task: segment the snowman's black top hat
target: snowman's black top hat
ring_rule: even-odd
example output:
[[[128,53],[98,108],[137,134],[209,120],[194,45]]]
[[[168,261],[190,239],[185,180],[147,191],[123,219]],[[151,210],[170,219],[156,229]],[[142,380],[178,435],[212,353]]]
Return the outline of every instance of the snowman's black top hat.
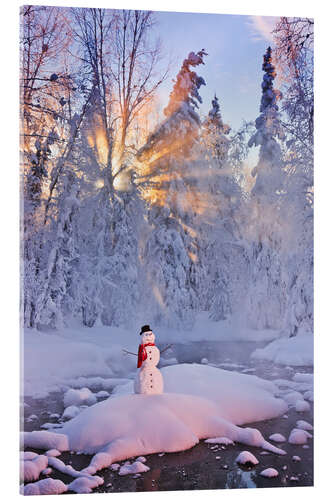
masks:
[[[145,325],[141,327],[141,330],[140,335],[144,333],[145,332],[151,331],[151,329],[149,325]]]

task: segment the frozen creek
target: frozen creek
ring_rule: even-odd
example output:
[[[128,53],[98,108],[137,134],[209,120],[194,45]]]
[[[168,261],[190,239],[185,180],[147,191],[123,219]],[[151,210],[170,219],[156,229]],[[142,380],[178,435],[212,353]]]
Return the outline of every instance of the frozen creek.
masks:
[[[138,475],[120,476],[116,470],[104,469],[97,472],[104,480],[104,484],[95,488],[94,492],[206,489],[238,488],[284,486],[305,486],[313,484],[313,440],[309,439],[305,446],[287,443],[290,433],[296,426],[297,421],[304,420],[312,424],[313,406],[309,401],[310,410],[303,413],[296,411],[295,396],[298,391],[306,389],[306,384],[302,384],[302,376],[296,377],[298,383],[294,381],[295,374],[311,374],[311,369],[304,367],[290,367],[276,366],[269,362],[250,359],[251,352],[258,347],[263,347],[265,343],[251,342],[195,342],[184,344],[175,344],[172,351],[167,352],[168,358],[163,359],[161,364],[184,363],[199,363],[212,365],[227,370],[257,375],[263,379],[277,381],[282,393],[289,395],[290,404],[287,415],[250,425],[260,431],[266,439],[278,433],[286,437],[286,442],[274,443],[288,454],[282,456],[243,444],[230,445],[201,443],[186,451],[174,453],[146,455],[146,464],[151,469],[147,472]],[[25,403],[29,405],[24,407],[24,431],[39,430],[47,423],[57,423],[64,410],[63,401],[63,393],[53,393],[46,399],[35,400],[27,397]],[[77,471],[88,466],[91,458],[86,455],[77,455],[64,451],[59,457],[65,464],[71,464]],[[244,450],[252,451],[260,463],[251,469],[236,464],[235,459]],[[66,485],[74,479],[63,473],[53,470],[49,477],[61,479]],[[269,478],[259,475],[262,471],[271,467],[280,472],[277,477]],[[91,389],[96,393],[102,388],[97,386]],[[37,418],[30,419],[33,413]],[[45,453],[40,450],[32,450],[41,453]],[[293,459],[296,455],[301,460]],[[104,399],[101,392],[100,400]],[[47,476],[40,475],[40,479]]]

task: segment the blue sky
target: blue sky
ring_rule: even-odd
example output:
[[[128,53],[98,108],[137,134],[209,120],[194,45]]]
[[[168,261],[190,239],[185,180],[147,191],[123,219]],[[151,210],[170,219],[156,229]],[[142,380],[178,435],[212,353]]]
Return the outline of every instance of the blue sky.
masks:
[[[171,54],[172,66],[169,77],[164,83],[160,91],[161,105],[166,105],[172,86],[172,80],[179,70],[183,60],[191,50],[195,52],[203,48],[210,54],[205,58],[205,66],[199,66],[196,70],[199,75],[204,77],[207,87],[201,87],[200,92],[203,99],[203,103],[200,108],[205,114],[210,108],[212,99],[215,91],[220,101],[223,120],[234,128],[238,128],[244,120],[253,120],[258,116],[261,91],[260,89],[263,73],[261,69],[262,57],[268,45],[272,43],[270,31],[277,18],[252,16],[166,12],[157,12],[158,25],[156,31],[160,35],[165,53]]]

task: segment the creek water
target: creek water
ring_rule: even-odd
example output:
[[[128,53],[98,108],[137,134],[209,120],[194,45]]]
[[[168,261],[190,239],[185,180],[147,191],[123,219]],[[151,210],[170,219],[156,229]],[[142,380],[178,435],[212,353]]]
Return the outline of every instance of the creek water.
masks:
[[[104,479],[104,484],[92,491],[99,492],[164,491],[277,487],[313,486],[313,439],[304,446],[290,444],[286,442],[277,445],[288,453],[284,456],[264,452],[260,449],[238,444],[232,446],[210,445],[202,441],[190,450],[177,453],[147,455],[146,460],[150,470],[144,474],[133,476],[119,476],[117,472],[106,469],[98,472]],[[263,347],[268,342],[218,342],[202,341],[175,344],[165,352],[161,360],[161,366],[176,363],[204,363],[224,369],[256,375],[268,380],[282,379],[291,380],[295,373],[313,373],[309,367],[288,367],[251,359],[251,353],[257,348]],[[64,409],[62,392],[49,394],[48,398],[40,399],[24,398],[26,405],[22,414],[21,425],[25,431],[38,430],[47,422],[58,422],[60,417],[50,417],[51,414],[62,414]],[[266,439],[273,433],[280,433],[288,438],[290,431],[296,427],[297,420],[303,419],[313,425],[313,403],[310,410],[304,414],[296,412],[294,408],[290,408],[285,416],[247,425],[259,429]],[[89,464],[91,457],[67,452],[58,457],[64,462],[79,470]],[[241,467],[235,463],[236,456],[245,449],[250,451],[259,459],[259,464],[252,468]],[[276,468],[280,475],[274,478],[265,478],[259,473],[269,467]],[[71,482],[72,478],[53,470],[50,477],[62,479],[65,483]],[[28,419],[31,414],[37,415],[34,420]],[[300,460],[294,461],[293,456],[298,456]],[[158,346],[163,349],[163,345]]]

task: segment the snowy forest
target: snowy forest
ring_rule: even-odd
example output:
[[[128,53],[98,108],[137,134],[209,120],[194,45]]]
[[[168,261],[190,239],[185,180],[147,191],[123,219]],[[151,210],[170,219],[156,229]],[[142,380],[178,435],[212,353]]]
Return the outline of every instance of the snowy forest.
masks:
[[[163,49],[163,41],[154,36],[156,25],[155,13],[150,11],[24,6],[21,10],[21,214],[21,317],[23,326],[44,331],[52,331],[75,325],[88,328],[102,326],[132,328],[142,322],[186,332],[192,329],[198,317],[203,314],[213,323],[235,318],[254,330],[273,329],[288,337],[313,330],[313,20],[305,18],[278,18],[272,33],[275,40],[257,62],[257,72],[262,75],[261,94],[257,116],[248,116],[240,128],[235,129],[223,119],[224,90],[212,89],[210,111],[203,114],[201,90],[211,84],[200,75],[203,65],[214,64],[204,40],[189,53],[183,53],[183,64],[174,72],[167,105],[160,111],[155,99],[171,70]],[[257,163],[250,171],[246,168],[248,156],[255,149]]]

